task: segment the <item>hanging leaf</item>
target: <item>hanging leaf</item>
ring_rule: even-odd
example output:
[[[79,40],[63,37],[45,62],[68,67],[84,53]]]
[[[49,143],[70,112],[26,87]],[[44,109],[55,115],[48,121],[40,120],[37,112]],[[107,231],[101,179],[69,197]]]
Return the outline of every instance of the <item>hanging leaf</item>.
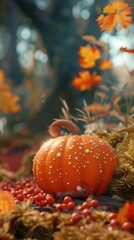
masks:
[[[101,14],[97,19],[98,24],[99,23],[101,30],[106,30],[110,32],[117,26],[119,26],[120,29],[125,28],[126,28],[130,25],[132,21],[132,17],[130,16],[132,12],[131,8],[128,5],[128,3],[124,3],[124,1],[120,1],[116,0],[106,6],[105,8],[104,6],[103,13],[105,14]]]

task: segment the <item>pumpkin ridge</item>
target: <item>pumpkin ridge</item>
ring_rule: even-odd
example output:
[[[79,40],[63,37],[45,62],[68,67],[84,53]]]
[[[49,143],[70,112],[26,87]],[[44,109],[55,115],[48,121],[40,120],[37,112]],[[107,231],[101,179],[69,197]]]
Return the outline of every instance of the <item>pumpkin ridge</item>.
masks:
[[[67,191],[67,183],[66,184],[64,176],[65,168],[64,169],[63,164],[66,159],[67,162],[67,158],[66,153],[68,149],[67,150],[67,145],[69,145],[70,136],[69,138],[68,136],[66,143],[64,151],[64,153],[63,157],[64,161],[63,160],[62,163],[62,168],[60,169],[62,169],[61,173],[63,177],[62,182],[63,186],[62,184],[62,189],[66,189],[65,191]]]
[[[34,160],[35,158],[34,162],[34,166],[33,164],[34,171],[35,179],[37,179],[37,183],[40,188],[42,189],[42,180],[43,182],[42,178],[41,180],[39,174],[37,173],[38,169],[37,171],[37,167],[39,164],[39,160],[41,160],[37,157],[38,151],[37,154],[36,153]],[[51,149],[52,145],[54,144],[54,140],[53,138],[51,141],[53,144],[52,144],[48,146],[48,151],[46,153],[45,158],[43,155],[42,157],[45,163],[44,165],[46,165],[48,155]],[[45,175],[47,175],[46,168],[43,167],[42,171],[46,173],[44,174],[43,172],[43,175],[47,176]],[[41,150],[43,150],[45,142],[41,147],[40,151]],[[49,180],[45,179],[45,181],[46,181],[49,183],[46,183],[50,185],[49,182]],[[51,192],[51,187],[50,190]]]
[[[80,175],[81,181],[81,185],[85,185],[85,184],[89,187],[88,183],[83,181],[83,177],[85,174],[85,170],[84,168],[82,172],[81,170],[81,177]],[[84,153],[86,149],[85,145],[85,142],[83,136],[85,135],[81,135],[81,141],[83,145],[84,151],[83,151]],[[84,186],[81,186],[81,187],[85,189]],[[83,155],[83,159],[84,161],[84,157]],[[87,188],[86,191],[88,192]],[[83,162],[83,164],[84,164],[84,163]]]
[[[96,138],[94,136],[82,135],[82,140],[84,144],[84,152],[86,152],[86,145],[90,139],[91,140],[92,140],[96,142]],[[89,185],[86,186],[90,189],[86,191],[89,191],[90,194],[92,194],[92,190],[95,194],[96,192],[96,188],[95,186],[93,190],[92,187]],[[90,156],[89,158],[89,169],[90,167],[90,161],[94,161],[93,158],[92,160]],[[89,179],[90,177],[90,171],[89,173]],[[84,170],[85,173],[86,169],[86,167]],[[85,174],[84,172],[83,177]],[[98,178],[98,176],[95,177]],[[95,172],[94,174],[96,174]]]
[[[49,188],[50,189],[49,192],[53,192],[53,188],[51,184],[50,185],[50,180],[46,166],[47,165],[48,167],[49,163],[49,157],[48,156],[51,150],[52,149],[55,142],[55,139],[53,139],[52,145],[50,145],[49,149],[46,156],[45,161],[44,174],[46,177],[47,175],[48,181],[47,179]]]

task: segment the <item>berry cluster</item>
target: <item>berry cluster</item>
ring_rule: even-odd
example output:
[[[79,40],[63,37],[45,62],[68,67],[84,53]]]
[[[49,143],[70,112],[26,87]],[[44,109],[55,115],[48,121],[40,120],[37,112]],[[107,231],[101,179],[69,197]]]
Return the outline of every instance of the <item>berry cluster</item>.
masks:
[[[5,180],[5,182],[1,183],[1,186],[2,190],[9,191],[12,193],[15,199],[15,203],[18,203],[26,200],[30,200],[32,204],[36,204],[34,205],[39,206],[53,205],[55,202],[55,200],[51,194],[47,194],[42,191],[37,185],[33,178],[32,177],[28,177],[26,178],[15,182],[15,183],[8,179]]]
[[[52,195],[44,192],[39,188],[35,181],[32,177],[29,177],[25,178],[15,182],[7,178],[4,182],[0,182],[0,188],[5,191],[8,191],[12,193],[15,199],[15,203],[17,204],[24,201],[29,200],[30,200],[32,205],[36,207],[44,207],[44,211],[45,211],[45,207],[50,207],[54,210],[52,211],[61,212],[69,212],[71,217],[70,218],[70,225],[74,225],[78,223],[83,219],[85,219],[86,223],[89,224],[96,221],[96,217],[94,213],[93,209],[101,210],[101,205],[99,201],[95,199],[88,197],[85,201],[78,205],[72,197],[67,195],[62,200],[54,198]],[[123,221],[122,223],[118,222],[118,213],[110,212],[105,222],[106,226],[109,230],[118,229],[125,231],[133,232],[134,228],[133,222],[129,221]]]
[[[127,231],[131,231],[133,228],[133,223],[129,221],[125,221],[121,223],[118,222],[117,217],[117,213],[110,213],[108,217],[108,222],[109,222],[108,226],[109,230],[112,230],[116,228],[118,229],[119,228],[122,230]]]

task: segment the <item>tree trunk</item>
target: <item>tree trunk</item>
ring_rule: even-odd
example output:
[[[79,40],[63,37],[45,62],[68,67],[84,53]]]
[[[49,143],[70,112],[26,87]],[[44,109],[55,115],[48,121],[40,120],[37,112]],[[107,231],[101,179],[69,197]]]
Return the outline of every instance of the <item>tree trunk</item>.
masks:
[[[51,13],[39,10],[32,0],[14,0],[17,4],[27,16],[31,18],[33,24],[38,30],[41,35],[49,56],[51,67],[57,71],[56,80],[56,86],[52,94],[47,99],[43,105],[40,111],[35,117],[30,124],[31,127],[33,124],[33,129],[39,129],[41,130],[47,127],[53,120],[53,119],[58,117],[60,110],[59,101],[59,97],[63,97],[67,102],[70,107],[71,111],[75,105],[76,108],[76,103],[81,93],[73,90],[70,84],[73,78],[77,74],[79,70],[78,61],[78,52],[79,48],[83,43],[81,37],[78,33],[79,27],[76,20],[72,14],[72,8],[74,4],[72,0],[62,1],[64,0],[53,0],[53,4]],[[83,34],[90,34],[100,36],[100,33],[98,25],[96,22],[97,15],[96,10],[97,2],[92,7],[91,12],[91,16],[88,22],[87,27]],[[103,7],[106,2],[107,1],[103,0],[98,5]],[[87,97],[88,93],[83,93],[83,98]]]

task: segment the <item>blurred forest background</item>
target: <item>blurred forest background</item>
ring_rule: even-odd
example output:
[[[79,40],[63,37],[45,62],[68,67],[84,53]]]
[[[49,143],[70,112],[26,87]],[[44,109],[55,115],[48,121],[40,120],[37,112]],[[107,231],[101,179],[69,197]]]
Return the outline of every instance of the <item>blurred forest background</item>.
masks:
[[[97,17],[101,14],[104,6],[110,2],[107,0],[96,1],[94,0],[0,0],[0,69],[3,70],[7,79],[10,83],[13,90],[20,98],[21,111],[14,114],[7,115],[1,111],[0,118],[6,117],[8,127],[12,131],[18,131],[27,128],[33,132],[45,130],[53,120],[57,118],[61,112],[61,104],[60,97],[66,100],[71,112],[74,113],[76,107],[82,108],[83,99],[86,99],[87,103],[93,103],[95,88],[90,91],[80,91],[71,86],[72,79],[76,76],[79,70],[78,57],[78,51],[80,46],[85,44],[81,37],[84,35],[94,35],[97,39],[101,39],[108,42],[110,48],[109,55],[114,64],[112,74],[108,72],[104,73],[103,80],[108,78],[114,81],[118,80],[121,85],[130,78],[130,72],[133,73],[134,65],[134,57],[126,53],[124,58],[119,54],[118,49],[122,47],[134,48],[134,25],[132,24],[129,29],[111,33],[101,32],[96,21]],[[134,78],[131,73],[131,88],[134,84]]]

